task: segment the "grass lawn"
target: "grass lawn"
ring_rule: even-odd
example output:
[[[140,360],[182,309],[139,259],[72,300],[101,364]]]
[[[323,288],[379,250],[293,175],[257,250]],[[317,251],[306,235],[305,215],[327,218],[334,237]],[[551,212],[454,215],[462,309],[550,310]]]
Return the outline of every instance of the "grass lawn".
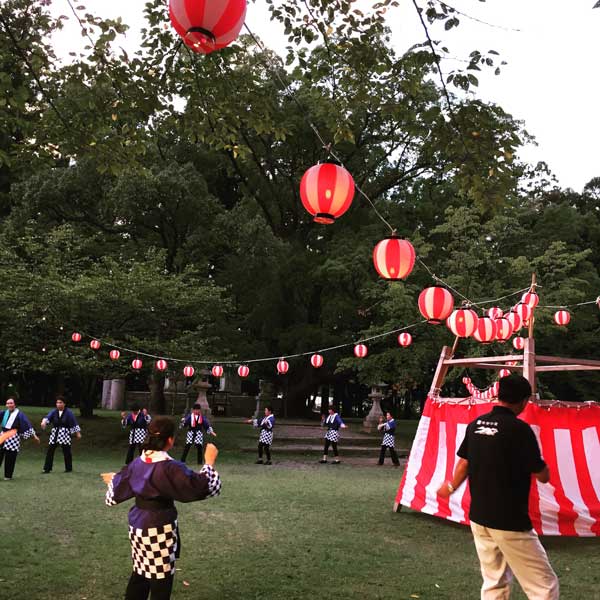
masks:
[[[172,597],[184,599],[342,599],[479,598],[480,575],[469,529],[409,511],[394,514],[391,509],[402,472],[389,466],[318,465],[316,455],[278,457],[275,444],[273,467],[253,465],[256,456],[238,451],[257,437],[251,427],[231,422],[215,423],[221,452],[217,466],[224,484],[220,498],[178,506],[183,547]],[[42,449],[28,441],[19,457],[13,482],[0,481],[0,599],[65,599],[121,599],[131,570],[127,532],[127,512],[130,502],[109,509],[103,502],[105,488],[98,473],[120,468],[126,452],[126,435],[120,430],[117,414],[100,411],[96,419],[81,422],[84,438],[74,443],[74,473],[63,474],[62,453],[58,450],[52,475],[41,475],[47,433],[42,436]],[[545,538],[544,543],[561,581],[563,599],[600,599],[600,539]],[[23,409],[39,425],[41,409]],[[402,425],[403,436],[415,427],[415,423]],[[519,590],[513,597],[525,598]],[[178,448],[171,453],[178,458]]]

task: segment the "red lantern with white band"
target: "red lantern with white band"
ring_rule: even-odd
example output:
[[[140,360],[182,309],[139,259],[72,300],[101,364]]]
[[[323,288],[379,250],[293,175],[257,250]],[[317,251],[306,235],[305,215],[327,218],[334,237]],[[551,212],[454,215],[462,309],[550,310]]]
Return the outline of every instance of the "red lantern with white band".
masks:
[[[362,358],[366,357],[368,353],[368,349],[366,345],[364,344],[356,344],[354,348],[354,355],[358,358]]]
[[[168,368],[168,364],[166,360],[162,359],[161,359],[157,361],[156,361],[155,365],[157,370],[163,372]]]
[[[535,309],[539,303],[539,297],[537,293],[533,292],[528,292],[523,294],[521,302],[528,305],[531,309]]]
[[[515,310],[511,310],[505,317],[510,323],[512,327],[512,331],[513,333],[517,332],[521,329],[523,324],[520,316]]]
[[[98,340],[95,339],[90,342],[90,348],[96,351],[97,350],[99,350],[101,346],[101,342]]]
[[[280,359],[277,364],[277,372],[282,375],[287,373],[289,369],[289,363],[283,359]]]
[[[195,375],[195,370],[193,366],[192,365],[188,365],[184,367],[183,372],[184,376],[187,378],[191,378]]]
[[[425,319],[432,324],[440,324],[450,316],[454,308],[454,300],[450,292],[445,288],[438,286],[433,286],[423,290],[420,294],[418,300],[418,304],[419,310]]]
[[[511,322],[506,318],[502,317],[496,320],[496,339],[501,342],[507,341],[511,336],[513,332]]]
[[[114,349],[110,351],[109,356],[111,360],[115,361],[119,359],[120,358],[120,354],[119,350],[115,349]]]
[[[71,337],[72,341],[76,343],[80,342],[82,338],[81,334],[77,332],[74,332]]]
[[[475,311],[467,308],[463,309],[462,308],[454,311],[447,319],[447,325],[454,335],[461,338],[466,338],[472,336],[476,329],[478,324],[478,317]]]
[[[392,236],[379,242],[375,247],[373,253],[373,260],[375,268],[379,275],[383,279],[396,281],[404,279],[409,276],[414,267],[416,256],[414,248],[410,242],[395,236]]]
[[[511,371],[507,369],[501,369],[499,372],[499,378],[503,378],[508,376],[511,375]]]
[[[212,376],[218,378],[222,377],[223,373],[223,367],[220,365],[214,365],[211,370]]]
[[[324,360],[323,356],[319,354],[313,354],[310,359],[311,365],[315,368],[319,368],[323,366]]]
[[[556,324],[560,326],[564,326],[568,325],[571,319],[570,313],[566,310],[558,310],[554,315],[554,320]]]
[[[244,365],[240,365],[238,368],[237,372],[239,377],[244,378],[248,377],[250,370],[248,366]]]
[[[527,324],[532,315],[533,309],[527,304],[522,302],[517,304],[514,310],[521,318],[523,324]]]
[[[141,360],[139,359],[134,359],[131,364],[132,368],[135,370],[139,370],[142,368],[143,364]]]
[[[487,316],[478,318],[477,327],[473,333],[473,337],[478,341],[485,344],[490,343],[496,339],[496,324],[494,320]]]
[[[402,347],[407,347],[411,345],[413,340],[412,335],[409,333],[404,332],[398,335],[398,344]]]
[[[498,307],[493,307],[487,310],[487,316],[495,320],[502,317],[504,313],[503,314],[503,310]]]
[[[518,336],[514,338],[512,343],[515,350],[519,350],[517,351],[523,350],[525,343],[525,341],[523,337]]]

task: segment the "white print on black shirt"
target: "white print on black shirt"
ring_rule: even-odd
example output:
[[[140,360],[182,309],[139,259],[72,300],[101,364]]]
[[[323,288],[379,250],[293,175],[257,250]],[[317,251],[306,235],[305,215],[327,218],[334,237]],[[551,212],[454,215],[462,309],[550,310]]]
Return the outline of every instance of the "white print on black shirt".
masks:
[[[481,425],[473,432],[476,434],[491,436],[495,436],[494,435],[499,432],[497,427],[498,423],[494,421],[487,421],[477,420],[477,425]]]

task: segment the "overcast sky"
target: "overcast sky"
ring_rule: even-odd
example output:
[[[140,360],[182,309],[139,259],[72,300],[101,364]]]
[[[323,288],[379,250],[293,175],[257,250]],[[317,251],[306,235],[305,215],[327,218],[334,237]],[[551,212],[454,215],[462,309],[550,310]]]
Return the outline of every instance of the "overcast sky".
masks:
[[[453,56],[464,57],[472,50],[497,50],[508,63],[500,76],[483,76],[477,93],[482,99],[496,102],[515,117],[524,121],[528,132],[535,136],[539,145],[524,148],[520,153],[521,158],[531,162],[546,161],[557,177],[561,186],[580,191],[591,178],[600,175],[600,68],[600,9],[592,9],[593,0],[488,0],[484,3],[477,0],[454,0],[449,3],[462,12],[497,26],[492,27],[460,16],[462,25],[448,32],[433,29],[433,38],[443,37]],[[85,4],[90,12],[105,17],[119,16],[132,28],[127,37],[127,50],[135,48],[143,21],[144,0],[88,0]],[[423,34],[411,1],[402,0],[402,7],[387,14],[395,45],[400,52],[414,43],[423,41]],[[247,22],[250,28],[275,50],[282,51],[286,44],[278,23],[270,23],[265,2],[258,2],[249,4]],[[79,29],[72,23],[55,39],[58,53],[66,57],[68,52],[84,45]],[[66,0],[52,0],[52,10],[57,14],[71,15]],[[448,70],[455,66],[448,61],[444,67]],[[359,0],[361,5],[373,4],[365,0]]]

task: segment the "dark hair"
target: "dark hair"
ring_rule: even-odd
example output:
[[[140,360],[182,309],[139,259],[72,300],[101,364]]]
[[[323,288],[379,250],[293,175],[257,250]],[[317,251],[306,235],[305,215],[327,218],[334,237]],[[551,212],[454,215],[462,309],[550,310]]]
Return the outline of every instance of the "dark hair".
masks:
[[[175,437],[175,423],[169,417],[159,416],[152,420],[148,427],[148,437],[143,446],[144,450],[162,450],[165,448],[168,438]]]
[[[200,409],[201,411],[202,407],[199,403],[195,403],[193,406],[193,409]]]
[[[130,409],[132,412],[136,412],[140,410],[140,407],[138,403],[134,402],[130,404]]]
[[[60,395],[56,397],[55,402],[61,401],[62,402],[66,404],[66,402],[65,398],[61,395]]]
[[[519,404],[532,395],[532,389],[529,381],[520,375],[513,374],[500,379],[498,396],[500,401],[510,404]]]
[[[263,408],[269,411],[271,413],[273,412],[272,407],[269,405],[267,405]]]

